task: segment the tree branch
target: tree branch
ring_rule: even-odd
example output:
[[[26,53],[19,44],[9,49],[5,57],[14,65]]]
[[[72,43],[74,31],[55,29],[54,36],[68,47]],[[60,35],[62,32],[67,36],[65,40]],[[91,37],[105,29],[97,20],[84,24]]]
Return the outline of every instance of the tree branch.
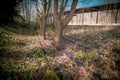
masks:
[[[47,16],[50,9],[51,5],[51,0],[49,0],[47,5],[48,5],[46,10],[46,14]]]
[[[63,26],[66,27],[70,20],[72,19],[73,16],[76,9],[76,5],[77,5],[78,0],[73,0],[72,7],[71,7],[70,13],[68,14],[68,16],[66,16],[66,18],[65,18],[62,23],[63,23]],[[63,23],[64,22],[64,23]]]
[[[61,3],[60,10],[59,19],[62,20],[62,15],[64,14],[64,10],[65,10],[68,0],[65,1],[65,4],[64,1],[65,0],[62,0],[62,5]]]
[[[54,0],[54,6],[53,19],[56,26],[57,24],[56,23],[60,22],[58,19],[58,0]]]

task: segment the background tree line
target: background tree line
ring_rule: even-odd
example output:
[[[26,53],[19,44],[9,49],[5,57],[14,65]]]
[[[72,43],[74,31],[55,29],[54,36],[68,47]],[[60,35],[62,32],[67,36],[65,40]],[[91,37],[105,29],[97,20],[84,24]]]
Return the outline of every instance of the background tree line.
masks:
[[[15,16],[17,16],[18,18],[18,16],[22,17],[22,18],[25,22],[25,23],[29,24],[31,21],[31,17],[32,13],[31,12],[32,8],[36,9],[36,14],[34,14],[39,21],[38,20],[40,27],[40,38],[43,40],[47,39],[46,38],[46,28],[47,18],[51,16],[48,15],[52,14],[54,26],[55,26],[55,30],[54,43],[56,47],[60,46],[60,44],[63,39],[63,31],[64,29],[72,18],[74,14],[78,0],[72,0],[72,4],[70,5],[71,7],[70,12],[66,15],[64,15],[65,10],[67,9],[67,5],[70,4],[69,1],[70,0],[3,0],[5,1],[1,2],[0,7],[0,21],[1,19],[0,23],[8,23],[9,21],[13,21]]]

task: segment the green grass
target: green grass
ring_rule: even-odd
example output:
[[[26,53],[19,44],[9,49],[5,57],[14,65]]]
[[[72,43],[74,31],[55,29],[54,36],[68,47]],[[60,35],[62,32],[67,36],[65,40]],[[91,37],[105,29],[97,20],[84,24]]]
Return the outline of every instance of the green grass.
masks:
[[[66,39],[68,37],[71,39],[76,40],[84,46],[78,45],[77,46],[77,47],[74,51],[73,49],[73,53],[75,53],[74,58],[78,60],[77,61],[89,67],[90,71],[92,70],[97,74],[101,75],[101,78],[109,80],[112,80],[114,78],[117,80],[119,80],[120,78],[118,75],[119,75],[119,67],[118,69],[119,63],[114,63],[114,59],[120,59],[119,52],[120,48],[119,50],[120,31],[120,27],[94,27],[88,26],[90,27],[79,27],[71,29],[72,28],[68,28],[68,31],[67,29],[65,35]],[[67,44],[68,47],[68,45],[72,47],[75,46],[75,43],[71,43],[73,44]],[[85,46],[89,46],[89,48],[83,47]],[[86,78],[87,77],[83,77],[79,79]],[[97,79],[95,76],[94,77]],[[115,75],[112,75],[113,74]]]
[[[95,73],[101,75],[102,80],[103,79],[120,79],[118,71],[119,70],[118,65],[114,61],[111,55],[111,50],[114,54],[118,55],[119,49],[120,32],[119,27],[111,27],[107,28],[101,27],[82,27],[75,29],[75,33],[71,32],[74,31],[71,29],[65,30],[65,37],[69,37],[70,39],[74,39],[71,37],[77,38],[79,43],[83,44],[81,45],[89,46],[88,50],[82,46],[82,48],[80,45],[76,45],[76,49],[71,49],[74,47],[75,43],[70,43],[69,41],[63,42],[65,46],[64,47],[68,46],[67,47],[69,52],[70,50],[73,54],[72,58],[76,60],[78,61],[76,62],[74,61],[77,65],[82,64],[84,65],[86,69],[88,74],[84,76],[80,76],[78,73],[78,69],[77,71],[78,66],[72,64],[72,60],[69,62],[64,62],[60,64],[56,62],[54,62],[54,58],[58,57],[60,56],[52,56],[53,54],[58,55],[55,53],[59,53],[58,51],[54,50],[54,46],[49,47],[46,55],[45,56],[39,47],[39,39],[36,31],[32,33],[31,26],[29,30],[28,27],[21,27],[14,24],[13,25],[9,24],[8,26],[0,27],[0,79],[3,80],[21,80],[21,78],[24,80],[42,80],[40,79],[47,80],[53,79],[56,80],[68,80],[72,79],[79,80],[88,80],[92,77],[89,76]],[[48,28],[48,32],[53,38],[54,33],[54,30]],[[98,76],[91,76],[97,79]]]

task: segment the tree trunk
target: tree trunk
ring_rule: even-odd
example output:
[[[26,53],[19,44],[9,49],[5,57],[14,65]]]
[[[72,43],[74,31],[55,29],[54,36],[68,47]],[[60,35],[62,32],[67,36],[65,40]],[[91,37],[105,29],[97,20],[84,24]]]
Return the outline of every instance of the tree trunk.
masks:
[[[45,19],[47,18],[42,17],[40,21],[40,39],[45,40],[46,39],[45,35],[46,29],[45,27],[46,25]]]
[[[53,18],[56,32],[55,33],[54,42],[56,47],[59,47],[63,39],[63,31],[64,29],[72,18],[76,9],[76,7],[78,0],[73,0],[70,12],[69,13],[65,18],[61,18],[65,15],[63,14],[68,1],[68,0],[65,1],[67,2],[64,3],[65,0],[62,1],[62,3],[60,7],[60,11],[57,10],[59,10],[58,7],[59,9],[58,4],[59,0],[54,0],[54,7]],[[64,5],[66,6],[63,6]]]
[[[35,0],[36,4],[36,9],[38,13],[39,11],[38,17],[39,15],[40,21],[40,39],[41,39],[45,40],[46,38],[46,33],[45,35],[46,31],[46,25],[47,21],[46,23],[47,19],[51,5],[51,0],[39,0]],[[38,2],[40,1],[40,3]],[[38,6],[39,5],[41,6]]]
[[[56,47],[59,47],[60,45],[63,40],[63,28],[61,23],[60,25],[56,25],[55,30],[56,30],[55,33],[54,42]]]

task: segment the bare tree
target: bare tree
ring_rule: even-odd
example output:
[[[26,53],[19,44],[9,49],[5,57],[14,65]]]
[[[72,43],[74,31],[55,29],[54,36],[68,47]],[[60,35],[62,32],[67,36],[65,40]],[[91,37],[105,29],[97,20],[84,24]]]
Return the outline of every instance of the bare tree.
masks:
[[[25,22],[29,24],[31,20],[31,13],[32,15],[31,10],[33,6],[33,5],[31,0],[23,0],[21,3],[21,7],[22,15],[25,21]]]
[[[59,4],[60,2],[59,0],[54,0],[54,9],[53,16],[55,28],[55,33],[54,42],[56,47],[60,46],[61,41],[62,43],[63,37],[63,31],[64,29],[72,18],[76,9],[76,7],[78,0],[73,0],[72,2],[71,9],[66,17],[65,15],[64,17],[64,12],[68,2],[68,0],[61,0],[61,5],[59,6],[61,7],[58,6],[58,2]],[[60,8],[61,9],[57,9],[59,8]]]
[[[51,0],[36,0],[36,7],[39,15],[40,21],[40,38],[44,40],[45,40],[46,27],[47,17],[48,14],[50,9],[51,4]]]

